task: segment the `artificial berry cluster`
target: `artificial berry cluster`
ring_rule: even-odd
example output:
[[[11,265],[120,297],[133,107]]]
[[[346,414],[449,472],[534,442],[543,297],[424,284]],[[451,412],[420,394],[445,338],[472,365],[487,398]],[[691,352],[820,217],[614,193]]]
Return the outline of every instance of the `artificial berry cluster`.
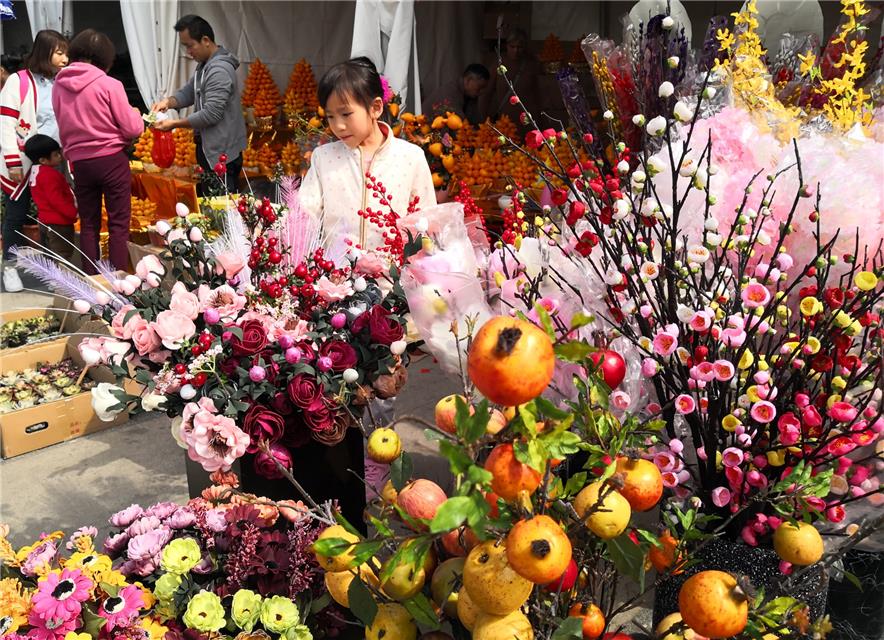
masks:
[[[503,210],[502,215],[503,221],[501,239],[505,244],[515,244],[516,240],[523,235],[523,231],[527,228],[523,226],[524,215],[524,204],[520,198],[522,187],[518,183],[512,193],[512,205]]]
[[[278,265],[282,261],[283,255],[278,249],[278,241],[276,237],[270,237],[266,239],[260,235],[255,240],[248,262],[249,269],[255,270],[260,267],[265,267]]]
[[[469,188],[462,179],[458,186],[458,190],[453,199],[462,205],[464,210],[464,219],[467,223],[473,220],[478,220],[480,226],[486,237],[488,237],[487,226],[486,228],[482,209],[476,203],[471,194]]]
[[[188,370],[185,364],[179,363],[174,366],[174,372],[181,380],[182,384],[189,384],[197,388],[202,387],[207,381],[208,377],[205,372],[198,372],[192,376],[187,375]],[[211,347],[215,338],[210,332],[203,332],[198,335],[194,343],[190,348],[191,356],[197,357],[203,354]]]
[[[391,204],[392,196],[388,194],[385,186],[370,174],[366,172],[366,187],[372,195],[387,211],[374,210],[369,207],[359,211],[359,215],[380,229],[384,240],[383,246],[377,248],[378,252],[388,254],[397,265],[402,265],[404,261],[405,240],[399,228],[398,221],[401,216],[393,209]],[[407,214],[411,214],[418,210],[419,197],[415,196],[408,204]]]
[[[240,214],[245,217],[250,227],[257,227],[259,222],[265,227],[272,225],[277,221],[277,215],[272,206],[270,199],[266,196],[258,203],[256,200],[254,208],[250,209],[248,200],[244,197],[240,198],[237,204],[237,209]]]

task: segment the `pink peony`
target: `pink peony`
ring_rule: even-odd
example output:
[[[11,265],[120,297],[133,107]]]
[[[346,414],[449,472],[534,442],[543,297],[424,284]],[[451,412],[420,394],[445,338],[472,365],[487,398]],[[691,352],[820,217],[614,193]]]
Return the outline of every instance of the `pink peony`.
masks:
[[[161,527],[161,520],[157,516],[145,515],[129,525],[125,533],[131,538],[153,531]]]
[[[741,291],[741,299],[745,307],[750,308],[762,307],[768,304],[771,298],[770,291],[763,285],[757,282],[751,282]]]
[[[193,416],[193,427],[187,438],[189,458],[202,465],[204,469],[211,472],[219,470],[228,471],[236,459],[240,458],[245,452],[250,443],[250,437],[237,426],[235,422],[230,418],[205,411],[200,411]]]
[[[345,281],[338,283],[331,281],[327,276],[323,275],[315,284],[316,292],[319,298],[328,303],[339,302],[353,295],[354,291],[349,281]]]
[[[215,255],[215,259],[228,279],[234,278],[246,265],[246,262],[238,252],[230,250],[231,251],[223,251]]]
[[[126,340],[131,339],[131,330],[129,327],[129,323],[124,321],[129,312],[135,310],[134,306],[128,304],[125,305],[116,313],[111,322],[111,333],[117,337]]]
[[[735,447],[727,447],[722,453],[722,463],[725,467],[732,468],[738,467],[742,463],[744,458],[743,451]]]
[[[185,284],[179,281],[176,282],[171,291],[170,309],[178,312],[192,320],[197,318],[201,310],[201,304],[197,296],[188,290]]]
[[[693,413],[696,408],[696,403],[693,397],[688,394],[681,394],[675,398],[675,408],[678,413],[682,415]]]
[[[123,528],[127,527],[139,518],[141,517],[144,512],[143,508],[137,504],[133,504],[128,507],[112,515],[109,519],[109,523],[116,527]]]
[[[172,350],[177,350],[181,348],[187,340],[193,337],[196,332],[196,327],[192,320],[187,316],[177,311],[171,310],[159,312],[155,321],[151,323],[151,327],[159,337],[165,347]]]
[[[376,278],[380,276],[389,268],[385,259],[374,251],[364,251],[355,262],[354,270],[357,274],[372,278]]]
[[[201,285],[198,290],[197,294],[203,308],[212,308],[218,311],[221,322],[231,322],[237,319],[240,311],[245,307],[246,301],[245,296],[239,294],[232,287],[225,285],[212,289],[205,285]]]

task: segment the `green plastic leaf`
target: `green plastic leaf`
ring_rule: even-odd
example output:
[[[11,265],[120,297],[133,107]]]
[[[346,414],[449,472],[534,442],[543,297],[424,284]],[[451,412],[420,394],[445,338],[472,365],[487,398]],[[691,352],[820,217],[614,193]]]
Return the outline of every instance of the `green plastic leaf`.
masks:
[[[486,486],[490,483],[493,477],[493,474],[485,469],[476,465],[471,465],[468,469],[466,475],[468,481],[473,485]]]
[[[582,312],[578,312],[572,316],[571,323],[571,331],[581,328],[590,324],[595,321],[595,317],[590,314],[586,314]]]
[[[81,610],[81,614],[83,622],[82,626],[79,630],[80,633],[87,633],[94,639],[98,639],[100,632],[106,621],[104,618],[99,616],[88,607],[83,607]]]
[[[842,569],[842,573],[845,578],[861,592],[863,591],[863,587],[861,582],[857,576],[850,572]]]
[[[581,363],[586,360],[587,356],[597,350],[585,342],[579,341],[570,341],[563,343],[557,344],[554,350],[558,359],[574,363]]]
[[[113,597],[117,596],[119,591],[121,587],[117,585],[112,585],[108,583],[104,582],[100,582],[100,586],[102,590],[110,596]]]
[[[467,419],[467,425],[463,437],[469,443],[475,442],[482,438],[486,433],[488,424],[490,419],[490,406],[488,400],[483,400],[476,408],[474,414]]]
[[[476,508],[474,500],[468,496],[457,496],[448,499],[440,505],[435,515],[430,524],[430,529],[431,533],[442,533],[450,531],[460,526],[469,518],[475,514]]]
[[[391,481],[393,486],[397,492],[402,490],[405,485],[410,481],[413,473],[413,464],[410,455],[403,451],[400,456],[394,460],[391,466]]]
[[[355,544],[353,550],[353,560],[348,564],[352,567],[358,567],[370,559],[382,549],[383,545],[383,541],[366,541]]]
[[[354,546],[353,542],[340,538],[326,538],[314,542],[313,547],[314,551],[320,555],[325,556],[332,557],[340,555],[344,553]]]
[[[537,408],[539,415],[556,420],[563,420],[571,415],[568,411],[560,408],[550,401],[542,397],[538,397],[532,401]]]
[[[377,530],[379,534],[386,538],[391,538],[395,537],[395,532],[383,521],[373,516],[369,516],[371,525]]]
[[[632,542],[628,535],[624,534],[606,542],[610,558],[620,573],[628,576],[635,580],[643,590],[645,574],[644,564],[645,556],[641,546]]]
[[[556,338],[556,332],[550,316],[547,310],[543,306],[539,304],[535,304],[535,311],[541,323],[542,327],[552,342],[555,342]]]
[[[543,473],[545,469],[545,464],[548,457],[544,446],[539,440],[535,439],[526,442],[518,441],[513,444],[514,453],[517,460],[537,471]]]
[[[311,613],[316,613],[324,609],[331,604],[331,597],[330,593],[326,592],[320,597],[315,599],[311,602],[310,609]]]
[[[420,627],[432,630],[438,630],[440,627],[440,622],[428,598],[423,593],[418,593],[416,596],[401,603]]]
[[[464,448],[457,444],[447,440],[443,440],[439,442],[439,453],[449,461],[451,472],[455,475],[459,475],[465,473],[473,464],[473,460],[466,452]]]
[[[586,472],[578,472],[569,478],[567,483],[564,488],[564,497],[568,497],[577,494],[586,484],[587,478],[588,476]]]
[[[348,589],[349,607],[355,616],[366,626],[371,626],[376,616],[378,608],[377,604],[368,588],[363,582],[360,576],[352,580]]]
[[[583,636],[582,630],[583,618],[579,617],[568,617],[563,620],[559,626],[553,633],[550,638],[552,640],[572,640],[570,639],[582,640]]]

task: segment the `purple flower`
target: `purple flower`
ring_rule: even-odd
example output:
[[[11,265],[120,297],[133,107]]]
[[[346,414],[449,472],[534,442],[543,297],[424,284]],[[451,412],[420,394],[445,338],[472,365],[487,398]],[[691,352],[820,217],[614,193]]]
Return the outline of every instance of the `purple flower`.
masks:
[[[127,528],[126,533],[132,538],[152,531],[159,528],[161,526],[161,522],[159,518],[155,516],[145,516],[134,522]]]
[[[127,549],[129,561],[135,563],[131,572],[141,576],[146,576],[153,572],[160,564],[160,555],[164,546],[168,543],[172,536],[171,530],[167,528],[161,528],[136,536],[129,541]]]
[[[182,529],[192,526],[196,520],[195,514],[188,507],[180,507],[166,519],[165,524],[173,529]]]
[[[211,530],[217,533],[222,532],[226,529],[227,523],[224,514],[224,512],[218,509],[212,509],[207,511],[205,515],[206,526]]]
[[[150,507],[146,510],[144,515],[155,516],[161,520],[164,520],[174,513],[179,507],[179,505],[173,502],[160,502]]]
[[[214,569],[214,563],[209,555],[203,555],[199,563],[192,568],[191,571],[197,574],[204,575],[211,573]]]
[[[41,568],[51,563],[57,554],[57,548],[55,544],[52,540],[45,540],[30,552],[27,556],[21,567],[21,572],[30,577],[34,577]]]
[[[77,540],[82,537],[90,537],[94,539],[98,534],[97,528],[93,526],[83,526],[76,530],[70,537],[66,545],[66,549],[71,550],[75,548]]]
[[[116,527],[124,528],[128,526],[143,514],[143,510],[141,506],[136,504],[133,504],[128,507],[116,513],[109,518],[109,523]]]
[[[122,532],[115,535],[107,537],[104,541],[103,545],[107,553],[115,557],[126,547],[130,537],[127,533]]]

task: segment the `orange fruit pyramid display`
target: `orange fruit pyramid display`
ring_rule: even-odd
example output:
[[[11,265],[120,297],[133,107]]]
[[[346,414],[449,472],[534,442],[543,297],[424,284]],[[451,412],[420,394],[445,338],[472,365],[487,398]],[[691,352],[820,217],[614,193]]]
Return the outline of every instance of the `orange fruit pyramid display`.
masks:
[[[565,57],[564,51],[560,39],[554,34],[550,33],[544,41],[541,51],[538,56],[541,61],[546,63],[557,62],[561,62]]]
[[[174,165],[181,167],[191,167],[197,164],[196,153],[196,147],[192,129],[187,129],[179,128],[174,131],[175,145],[175,158]]]
[[[257,57],[250,66],[242,97],[242,103],[244,107],[254,107],[255,116],[259,117],[273,115],[283,100],[267,66]]]
[[[318,108],[317,87],[316,80],[311,65],[303,58],[294,65],[285,94],[284,106],[286,114],[295,114],[314,111]]]

